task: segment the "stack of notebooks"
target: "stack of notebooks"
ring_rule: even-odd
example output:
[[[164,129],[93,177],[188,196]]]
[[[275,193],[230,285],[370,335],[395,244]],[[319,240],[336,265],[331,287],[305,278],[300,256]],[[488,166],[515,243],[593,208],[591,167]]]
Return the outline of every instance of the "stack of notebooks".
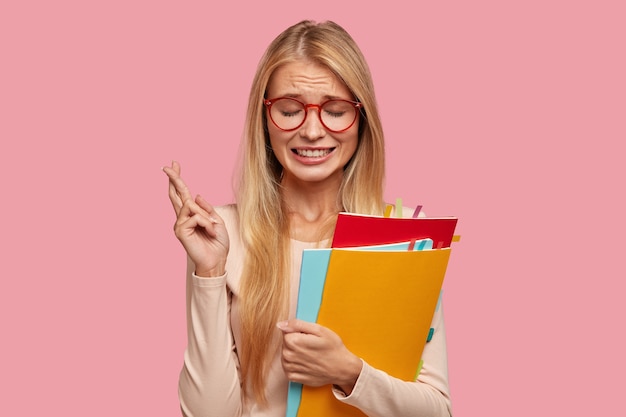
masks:
[[[419,217],[405,218],[339,213],[331,249],[308,249],[303,252],[297,312],[297,318],[328,327],[339,335],[349,350],[375,368],[380,369],[395,377],[408,381],[414,381],[419,373],[423,348],[432,335],[431,322],[438,303],[453,241],[458,240],[454,233],[457,217]],[[305,417],[366,416],[360,410],[335,400],[330,387],[311,387],[291,382],[289,389],[286,417]]]

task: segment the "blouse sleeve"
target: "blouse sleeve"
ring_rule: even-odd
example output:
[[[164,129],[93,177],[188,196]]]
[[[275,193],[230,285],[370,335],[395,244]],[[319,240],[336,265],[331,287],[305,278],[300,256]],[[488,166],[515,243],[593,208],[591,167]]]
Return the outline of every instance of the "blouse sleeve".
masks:
[[[187,328],[188,340],[184,358],[184,363],[179,379],[179,396],[182,414],[188,417],[197,416],[232,417],[240,416],[242,412],[241,390],[239,374],[239,367],[230,325],[230,297],[226,283],[226,275],[215,278],[200,278],[195,275],[192,261],[188,261],[187,276]]]
[[[358,408],[370,417],[412,417],[416,416],[425,417],[448,417],[452,415],[448,383],[447,358],[445,330],[442,306],[434,314],[432,326],[435,330],[432,339],[425,345],[422,356],[423,365],[416,381],[407,382],[393,377],[382,371],[374,368],[364,362],[361,373],[351,394],[346,396],[338,390],[334,390],[335,397],[339,400]]]

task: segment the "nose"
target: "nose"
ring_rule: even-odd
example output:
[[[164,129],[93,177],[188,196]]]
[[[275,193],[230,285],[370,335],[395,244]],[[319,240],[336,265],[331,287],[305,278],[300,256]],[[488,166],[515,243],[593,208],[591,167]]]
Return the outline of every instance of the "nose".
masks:
[[[326,131],[320,120],[319,114],[320,108],[316,105],[308,105],[306,118],[303,124],[299,130],[300,136],[311,141],[315,141],[324,137],[326,133]]]

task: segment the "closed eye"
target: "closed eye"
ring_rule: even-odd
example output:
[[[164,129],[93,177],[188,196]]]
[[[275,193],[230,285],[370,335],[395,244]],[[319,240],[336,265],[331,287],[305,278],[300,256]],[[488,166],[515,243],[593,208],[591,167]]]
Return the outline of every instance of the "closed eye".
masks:
[[[292,112],[285,111],[281,111],[281,115],[285,117],[294,117],[298,115],[298,114],[302,112],[302,110],[299,110],[295,111],[290,111]]]
[[[342,111],[343,112],[336,112],[328,111],[326,110],[325,112],[328,116],[336,118],[339,118],[345,115],[346,112]]]

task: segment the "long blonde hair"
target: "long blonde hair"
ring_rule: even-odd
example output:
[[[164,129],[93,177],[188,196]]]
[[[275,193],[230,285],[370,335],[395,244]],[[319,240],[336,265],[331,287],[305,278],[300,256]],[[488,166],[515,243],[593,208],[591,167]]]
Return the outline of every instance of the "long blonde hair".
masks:
[[[305,59],[324,65],[338,76],[363,106],[359,121],[359,143],[355,154],[344,170],[344,176],[338,197],[339,206],[346,211],[370,214],[383,214],[384,142],[370,71],[360,50],[352,38],[341,26],[329,21],[321,23],[302,21],[281,33],[269,46],[259,63],[250,93],[245,125],[240,173],[237,186],[237,203],[240,220],[242,240],[247,251],[241,281],[241,309],[242,345],[238,350],[244,391],[250,383],[256,400],[265,403],[266,399],[264,384],[271,356],[277,347],[275,322],[286,317],[288,309],[290,258],[290,242],[289,225],[280,188],[282,169],[270,146],[263,100],[270,77],[276,69],[288,63]]]

